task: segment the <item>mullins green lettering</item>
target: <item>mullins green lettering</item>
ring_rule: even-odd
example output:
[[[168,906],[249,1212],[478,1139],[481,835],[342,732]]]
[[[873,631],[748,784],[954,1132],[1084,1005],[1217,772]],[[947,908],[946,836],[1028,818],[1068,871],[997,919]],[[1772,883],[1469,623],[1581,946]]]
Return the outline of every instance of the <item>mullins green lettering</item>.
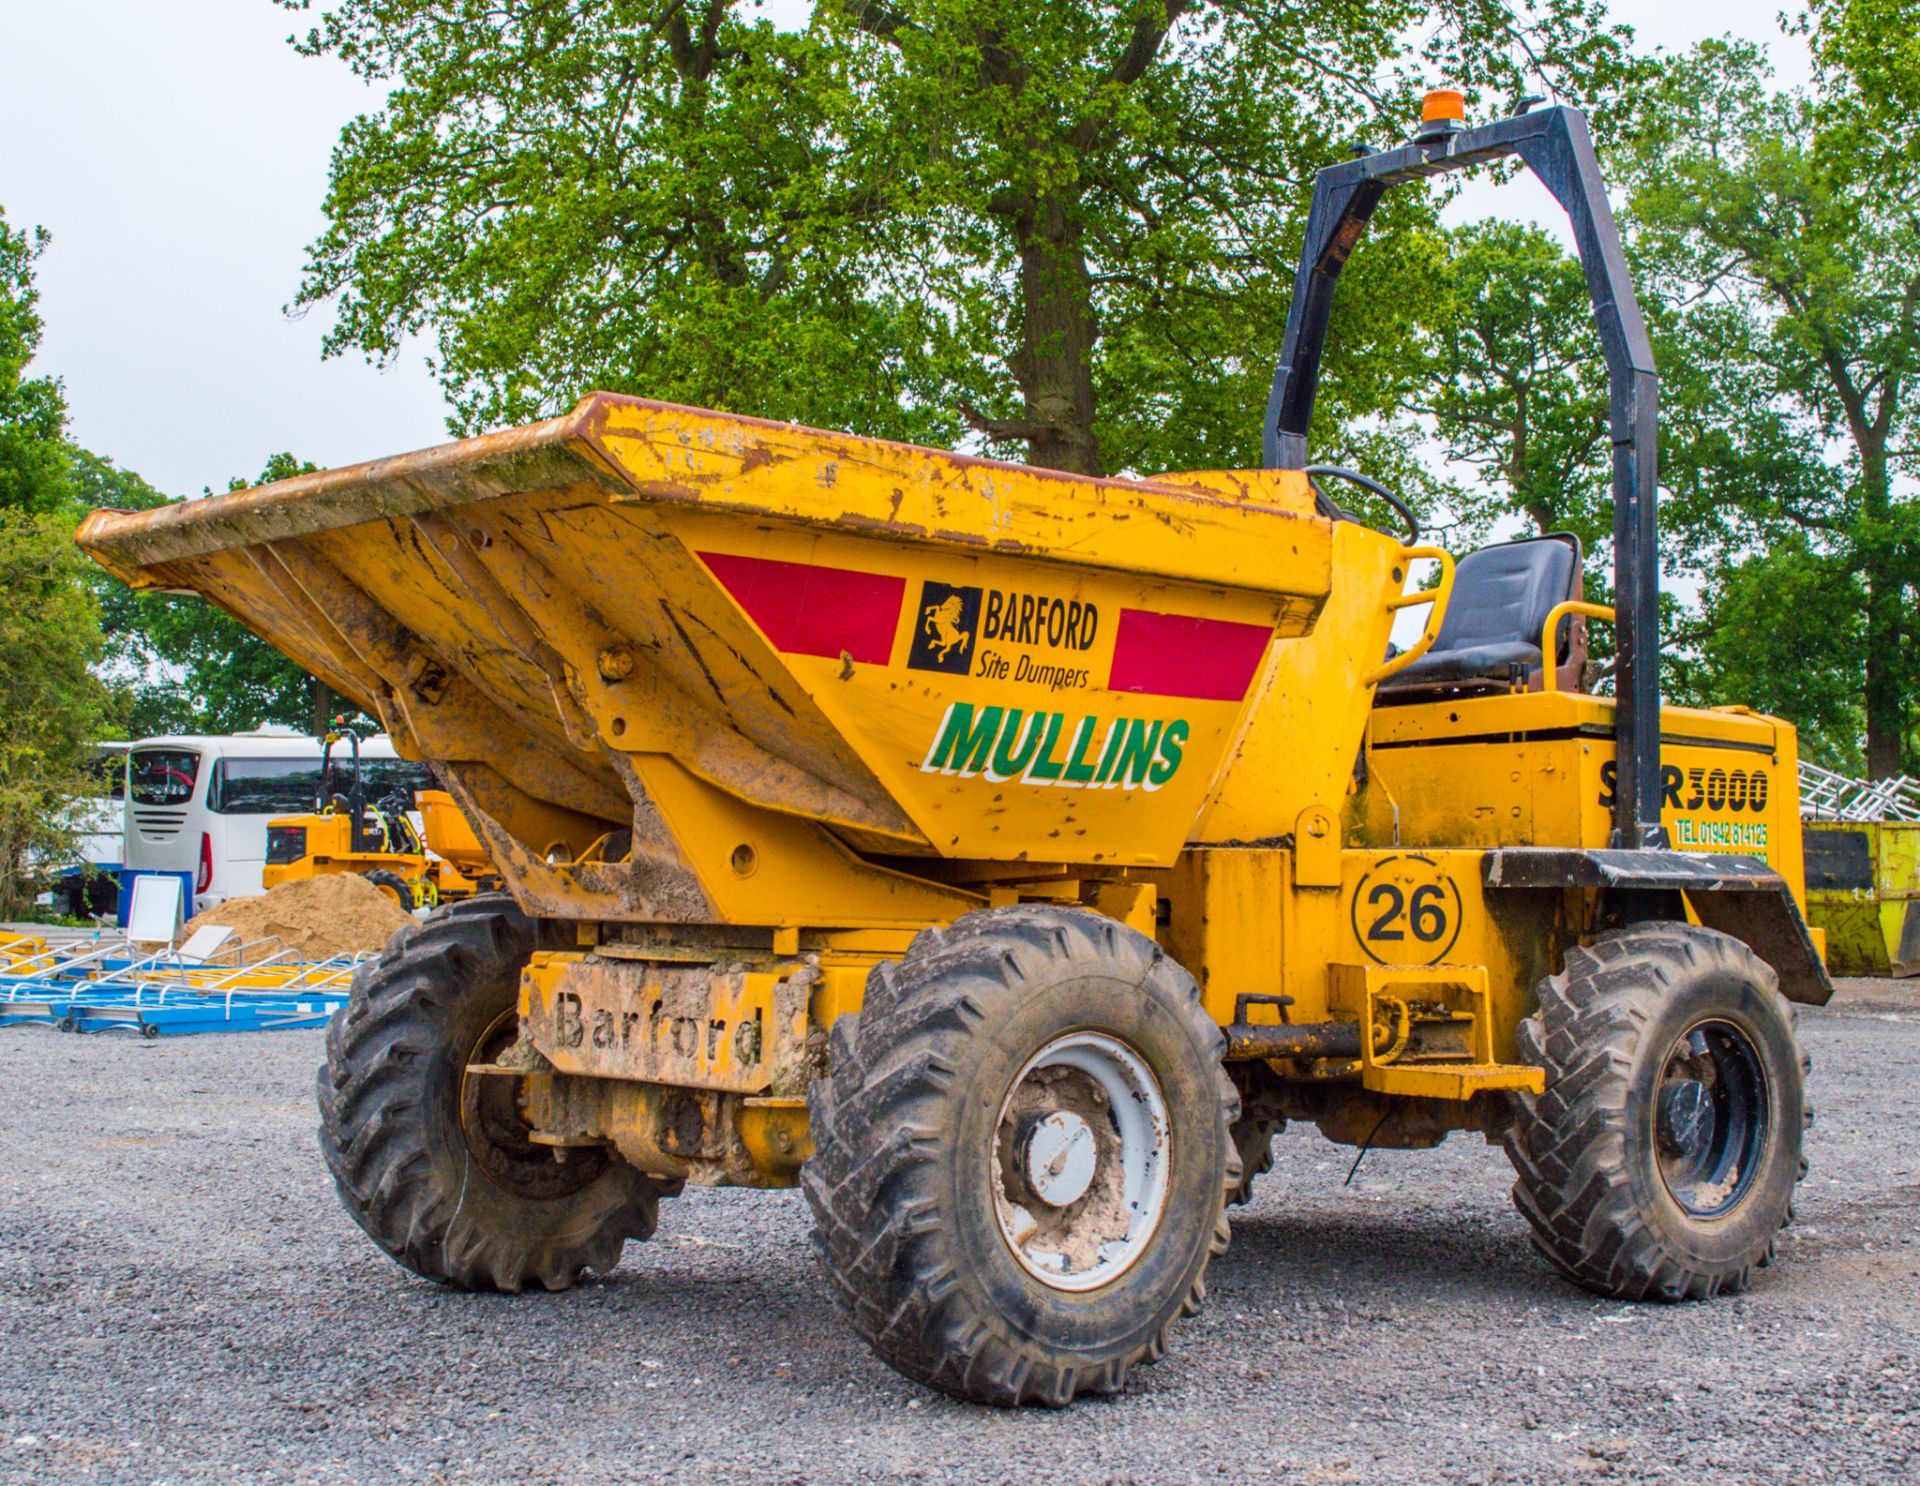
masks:
[[[1028,713],[1019,708],[983,707],[957,702],[948,706],[921,767],[922,771],[1054,787],[1156,790],[1171,781],[1180,769],[1191,730],[1187,720],[1120,718],[1103,723],[1098,717],[1050,712]]]

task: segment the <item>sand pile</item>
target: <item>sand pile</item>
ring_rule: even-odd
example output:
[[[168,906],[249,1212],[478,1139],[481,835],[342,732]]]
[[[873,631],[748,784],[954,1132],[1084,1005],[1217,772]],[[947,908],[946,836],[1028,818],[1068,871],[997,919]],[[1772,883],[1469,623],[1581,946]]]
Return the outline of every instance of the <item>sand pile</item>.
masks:
[[[356,874],[340,873],[284,883],[263,896],[231,899],[204,912],[187,925],[187,933],[214,924],[234,929],[239,940],[250,941],[274,937],[301,959],[324,959],[335,955],[382,949],[395,931],[414,921],[386,894]]]

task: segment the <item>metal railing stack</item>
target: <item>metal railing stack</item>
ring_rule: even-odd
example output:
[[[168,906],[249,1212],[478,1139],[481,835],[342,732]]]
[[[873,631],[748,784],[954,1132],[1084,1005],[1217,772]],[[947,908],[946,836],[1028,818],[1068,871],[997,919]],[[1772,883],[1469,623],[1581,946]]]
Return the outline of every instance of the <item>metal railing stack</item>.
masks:
[[[1905,775],[1883,780],[1859,780],[1802,760],[1800,767],[1801,813],[1805,820],[1864,822],[1888,820],[1920,821],[1920,782]]]
[[[229,965],[189,959],[172,947],[147,951],[122,939],[54,945],[35,937],[0,935],[0,1026],[41,1024],[72,1032],[131,1032],[146,1038],[204,1032],[270,1030],[323,1025],[348,998],[353,973],[370,954],[341,955],[317,961],[299,960],[275,938],[224,945],[218,958],[234,960]]]

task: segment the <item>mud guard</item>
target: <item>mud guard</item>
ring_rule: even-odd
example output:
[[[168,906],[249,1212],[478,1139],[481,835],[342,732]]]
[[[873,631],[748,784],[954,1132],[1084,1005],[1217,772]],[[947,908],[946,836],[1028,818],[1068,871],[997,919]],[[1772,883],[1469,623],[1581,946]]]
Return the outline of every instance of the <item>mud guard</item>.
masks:
[[[1680,892],[1703,925],[1744,942],[1778,974],[1781,993],[1799,1004],[1826,1005],[1835,989],[1785,877],[1765,862],[1754,857],[1644,849],[1509,848],[1487,852],[1484,874],[1489,889],[1516,890],[1582,889],[1621,893]]]

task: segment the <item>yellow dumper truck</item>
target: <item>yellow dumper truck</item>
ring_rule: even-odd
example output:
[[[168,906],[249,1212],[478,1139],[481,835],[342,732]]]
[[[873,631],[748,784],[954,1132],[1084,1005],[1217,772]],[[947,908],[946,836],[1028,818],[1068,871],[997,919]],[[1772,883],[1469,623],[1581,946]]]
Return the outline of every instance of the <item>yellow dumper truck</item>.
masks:
[[[407,912],[469,897],[496,882],[491,876],[476,836],[444,790],[399,791],[381,800],[369,800],[362,770],[358,736],[337,724],[324,737],[313,811],[307,814],[269,820],[262,883],[268,891],[286,882],[341,873],[363,876]],[[335,748],[344,741],[350,763],[336,764]],[[420,810],[425,830],[415,829],[410,812]]]
[[[805,1188],[823,1269],[854,1328],[904,1374],[962,1397],[1002,1405],[1118,1390],[1204,1296],[1204,1275],[1282,1120],[1306,1121],[1346,1144],[1422,1148],[1464,1129],[1505,1144],[1537,1246],[1570,1280],[1609,1297],[1678,1299],[1737,1289],[1770,1258],[1801,1170],[1805,1069],[1790,1008],[1831,994],[1803,915],[1793,729],[1745,710],[1661,710],[1657,693],[1653,363],[1581,115],[1551,107],[1466,130],[1443,95],[1411,143],[1327,168],[1318,181],[1259,469],[1102,480],[601,393],[533,426],[146,513],[93,513],[80,543],[133,585],[201,591],[379,718],[405,756],[433,760],[509,891],[452,905],[394,940],[333,1024],[318,1084],[323,1148],[349,1213],[401,1265],[456,1287],[518,1291],[609,1269],[685,1183]],[[1452,557],[1339,504],[1361,476],[1309,464],[1306,438],[1338,274],[1384,192],[1431,174],[1517,155],[1570,210],[1612,376],[1617,614],[1581,599],[1577,544],[1552,535]],[[1614,695],[1583,690],[1586,624],[1614,624]],[[1425,631],[1390,655],[1395,616],[1424,605]],[[1419,561],[1438,563],[1438,587],[1408,591]]]

